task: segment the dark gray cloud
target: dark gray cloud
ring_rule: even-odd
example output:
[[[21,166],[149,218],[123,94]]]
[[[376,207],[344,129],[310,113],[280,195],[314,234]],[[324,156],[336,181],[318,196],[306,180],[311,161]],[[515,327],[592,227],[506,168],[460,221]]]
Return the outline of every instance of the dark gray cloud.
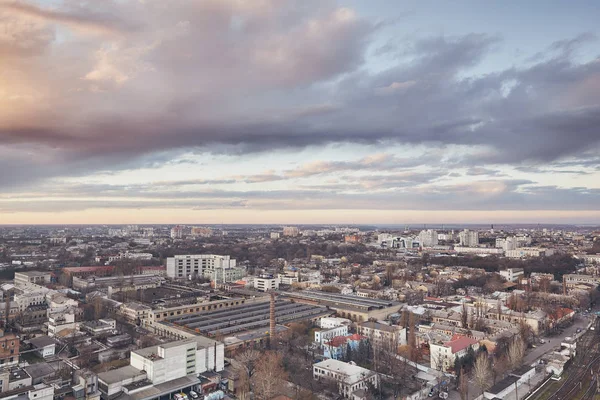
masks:
[[[596,154],[600,149],[600,59],[578,62],[577,49],[595,39],[591,33],[557,42],[524,65],[477,76],[468,73],[503,43],[501,37],[476,33],[453,37],[433,36],[390,43],[374,53],[395,53],[396,57],[389,68],[375,72],[367,64],[374,35],[382,26],[330,1],[287,2],[283,1],[245,2],[213,0],[198,2],[149,0],[145,2],[81,2],[69,0],[50,10],[26,3],[0,3],[0,26],[15,32],[13,36],[0,35],[0,77],[0,84],[20,95],[9,101],[0,99],[0,154],[4,154],[0,167],[13,173],[0,175],[1,187],[38,183],[53,177],[82,176],[93,173],[161,165],[189,150],[238,154],[302,148],[337,143],[426,146],[436,149],[417,159],[391,155],[378,160],[326,161],[279,172],[173,182],[174,187],[241,183],[254,184],[353,171],[370,172],[373,176],[354,183],[359,187],[396,189],[432,182],[437,176],[426,171],[414,178],[373,174],[378,170],[393,171],[431,165],[448,169],[442,176],[463,165],[471,177],[503,177],[497,166],[507,164],[531,171],[564,171],[600,167]],[[538,191],[525,194],[512,188],[504,197],[490,199],[501,207],[535,200],[546,205]],[[443,157],[443,148],[454,145],[486,148],[486,152],[453,158]],[[56,39],[56,25],[87,33],[81,37]],[[582,205],[597,194],[568,191]],[[334,183],[328,183],[333,192],[345,192]],[[150,196],[154,189],[141,190],[139,195]],[[419,202],[403,195],[408,205]]]

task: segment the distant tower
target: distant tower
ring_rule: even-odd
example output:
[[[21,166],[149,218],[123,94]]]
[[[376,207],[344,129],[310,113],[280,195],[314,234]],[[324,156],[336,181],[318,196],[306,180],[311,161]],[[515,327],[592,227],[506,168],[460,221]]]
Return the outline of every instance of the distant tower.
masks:
[[[271,346],[275,346],[276,342],[276,328],[275,307],[275,293],[272,292],[270,295],[271,296],[270,303],[270,329],[269,331]]]

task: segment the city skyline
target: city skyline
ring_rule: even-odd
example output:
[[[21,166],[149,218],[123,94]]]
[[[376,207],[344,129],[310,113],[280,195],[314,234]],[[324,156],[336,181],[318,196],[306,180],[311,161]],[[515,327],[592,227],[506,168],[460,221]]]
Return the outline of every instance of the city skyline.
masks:
[[[76,2],[68,0],[0,1],[0,209],[0,224],[255,223],[300,224],[531,223],[600,224],[600,52],[597,23],[600,4],[590,1],[567,4],[536,1],[496,5],[464,0],[452,4],[429,1],[307,1],[303,2],[214,0],[201,2],[173,1]]]

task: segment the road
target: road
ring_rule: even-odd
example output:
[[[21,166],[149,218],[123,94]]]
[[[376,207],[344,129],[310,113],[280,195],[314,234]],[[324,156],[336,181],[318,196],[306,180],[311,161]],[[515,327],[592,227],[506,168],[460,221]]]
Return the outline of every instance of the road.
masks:
[[[576,314],[573,325],[565,329],[561,335],[551,336],[542,336],[545,342],[544,344],[536,344],[537,348],[530,349],[524,358],[524,364],[532,364],[545,354],[550,352],[554,349],[560,347],[560,343],[564,340],[565,337],[571,337],[575,338],[584,333],[592,317],[589,316],[585,317],[579,314]],[[582,331],[578,336],[576,333],[577,329],[581,329]]]
[[[560,347],[560,343],[567,337],[571,337],[575,338],[580,336],[585,333],[585,330],[590,322],[595,319],[595,316],[583,316],[580,314],[576,314],[573,325],[570,326],[564,329],[562,334],[548,337],[549,336],[543,336],[540,338],[544,339],[545,343],[536,345],[536,348],[530,349],[524,357],[524,365],[531,365],[538,360],[544,355]],[[480,390],[471,380],[469,383],[469,398],[474,398],[480,394]],[[449,393],[449,400],[460,400],[460,394],[455,390],[451,390]],[[577,328],[582,330],[581,334],[576,334]],[[525,389],[523,395],[527,392]]]

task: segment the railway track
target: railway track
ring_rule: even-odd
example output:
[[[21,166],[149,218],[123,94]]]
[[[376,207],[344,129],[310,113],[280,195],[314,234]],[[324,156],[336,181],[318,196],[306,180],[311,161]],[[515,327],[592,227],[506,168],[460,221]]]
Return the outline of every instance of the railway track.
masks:
[[[548,397],[548,400],[569,400],[579,398],[579,394],[584,388],[587,388],[583,395],[582,399],[586,400],[593,399],[596,393],[596,377],[592,374],[600,369],[600,336],[598,335],[600,324],[600,319],[595,321],[595,331],[589,331],[583,336],[581,341],[577,347],[577,355],[569,369],[569,376],[562,384],[552,395]]]

